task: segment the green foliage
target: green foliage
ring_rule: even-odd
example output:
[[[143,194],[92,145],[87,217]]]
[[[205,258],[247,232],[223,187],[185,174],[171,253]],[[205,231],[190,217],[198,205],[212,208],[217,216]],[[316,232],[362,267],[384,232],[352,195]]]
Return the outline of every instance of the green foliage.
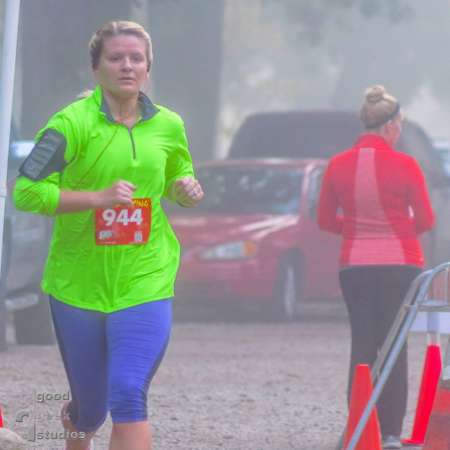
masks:
[[[350,13],[356,13],[365,18],[385,17],[390,21],[394,23],[408,18],[412,16],[413,10],[406,0],[290,0],[285,0],[281,2],[277,0],[263,0],[266,5],[269,9],[274,9],[283,10],[286,21],[294,23],[298,25],[300,30],[299,32],[301,39],[311,45],[320,45],[329,26],[333,27],[346,28],[349,24]]]
[[[429,2],[417,0],[284,0],[262,0],[268,13],[278,18],[288,34],[293,26],[297,31],[292,38],[296,40],[296,44],[304,53],[309,48],[314,48],[317,54],[328,54],[330,58],[323,60],[323,71],[331,64],[339,75],[332,104],[338,107],[350,107],[349,98],[357,100],[364,88],[373,83],[382,83],[394,90],[404,103],[410,100],[422,89],[426,89],[440,100],[450,102],[450,60],[445,46],[450,39],[449,15],[450,11],[448,0],[436,0]]]
[[[369,18],[377,16],[386,16],[390,21],[395,22],[411,17],[413,10],[410,4],[404,0],[362,0],[358,2],[353,3],[359,3],[358,8],[363,16]]]

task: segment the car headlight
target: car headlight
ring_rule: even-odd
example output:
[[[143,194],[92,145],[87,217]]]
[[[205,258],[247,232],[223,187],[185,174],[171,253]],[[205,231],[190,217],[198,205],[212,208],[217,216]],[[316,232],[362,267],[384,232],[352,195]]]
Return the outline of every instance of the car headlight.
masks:
[[[206,260],[217,259],[222,260],[243,259],[251,257],[256,255],[257,251],[257,246],[254,242],[250,241],[238,241],[219,245],[209,248],[201,252],[200,255],[201,259]]]

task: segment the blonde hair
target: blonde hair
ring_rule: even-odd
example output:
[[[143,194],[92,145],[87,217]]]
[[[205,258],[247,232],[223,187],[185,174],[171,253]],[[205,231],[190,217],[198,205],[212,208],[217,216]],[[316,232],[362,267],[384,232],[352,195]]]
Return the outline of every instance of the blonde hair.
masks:
[[[97,69],[99,62],[105,39],[123,34],[128,35],[132,35],[144,41],[146,46],[147,68],[149,72],[153,59],[152,42],[150,36],[140,24],[129,21],[110,21],[97,30],[95,34],[91,38],[89,44],[89,50],[92,68]]]
[[[366,129],[371,130],[377,129],[395,117],[400,112],[400,105],[396,98],[389,94],[387,92],[384,86],[380,85],[375,85],[366,89],[365,94],[365,99],[360,111],[360,118],[364,124]]]

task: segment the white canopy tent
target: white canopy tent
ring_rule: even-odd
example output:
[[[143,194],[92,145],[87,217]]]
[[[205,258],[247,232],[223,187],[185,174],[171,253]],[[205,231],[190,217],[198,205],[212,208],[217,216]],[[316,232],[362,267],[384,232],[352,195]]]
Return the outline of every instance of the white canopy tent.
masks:
[[[4,32],[1,71],[0,98],[0,251],[0,268],[2,260],[3,237],[5,206],[7,191],[7,171],[11,122],[13,97],[15,68],[20,5],[20,0],[6,0],[4,22]]]

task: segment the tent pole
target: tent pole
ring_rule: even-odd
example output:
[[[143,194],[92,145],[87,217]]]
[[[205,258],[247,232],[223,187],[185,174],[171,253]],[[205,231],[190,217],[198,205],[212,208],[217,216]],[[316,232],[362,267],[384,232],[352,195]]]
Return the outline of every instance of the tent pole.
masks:
[[[17,50],[17,42],[20,6],[20,0],[6,0],[3,45],[1,69],[0,100],[0,251],[0,268],[2,259],[4,221],[6,197],[7,193],[7,171],[11,123],[14,83],[16,54]]]

